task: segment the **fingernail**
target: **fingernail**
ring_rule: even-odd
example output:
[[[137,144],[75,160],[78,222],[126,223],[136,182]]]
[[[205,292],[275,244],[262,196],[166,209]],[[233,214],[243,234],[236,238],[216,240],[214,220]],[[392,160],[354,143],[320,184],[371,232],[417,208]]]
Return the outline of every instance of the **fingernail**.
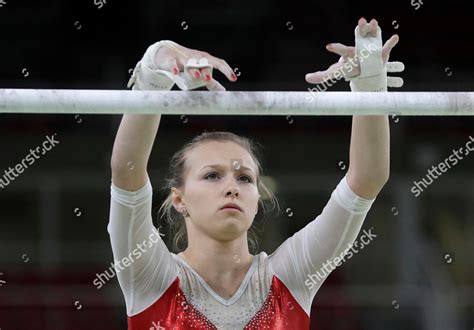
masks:
[[[200,77],[200,73],[199,72],[195,72],[194,74],[195,78],[199,78]]]
[[[178,74],[179,70],[177,68],[173,68],[173,72],[174,74]]]
[[[206,80],[210,80],[211,78],[212,77],[208,74],[206,74],[205,77]]]
[[[233,80],[237,80],[237,76],[233,73],[232,72],[231,77]]]
[[[360,19],[364,19],[365,21],[365,17],[361,17]]]

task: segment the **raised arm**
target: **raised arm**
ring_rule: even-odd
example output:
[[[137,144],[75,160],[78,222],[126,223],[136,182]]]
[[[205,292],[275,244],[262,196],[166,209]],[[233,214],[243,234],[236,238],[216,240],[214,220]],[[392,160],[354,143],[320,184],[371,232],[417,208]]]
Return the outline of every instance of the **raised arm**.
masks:
[[[114,143],[111,161],[112,176],[110,218],[107,229],[110,237],[117,277],[126,301],[128,315],[132,316],[153,304],[177,277],[175,263],[152,221],[152,187],[148,177],[147,168],[148,162],[162,115],[144,115],[124,114]],[[176,82],[180,87],[191,88],[204,85],[211,90],[225,90],[222,86],[212,78],[212,67],[183,67],[188,58],[200,58],[205,55],[213,67],[224,66],[224,62],[205,53],[189,49],[167,40],[151,45],[137,64],[128,85],[134,84],[133,90],[169,90]],[[227,65],[226,69],[231,78],[232,70]],[[94,284],[100,286],[100,282]]]
[[[403,79],[396,77],[387,77],[387,72],[402,72],[404,67],[401,62],[388,62],[389,56],[392,49],[399,41],[398,35],[393,35],[382,48],[382,40],[381,31],[376,20],[372,19],[370,23],[361,18],[355,31],[355,48],[338,43],[332,43],[325,46],[328,50],[341,56],[340,60],[325,71],[320,71],[306,75],[306,80],[311,83],[321,83],[328,80],[344,78],[351,81],[350,85],[352,92],[386,92],[388,87],[399,87],[403,86]],[[347,177],[347,181],[351,189],[358,195],[367,199],[374,199],[388,180],[390,159],[389,150],[390,144],[388,115],[369,116],[353,115],[350,151],[350,162]]]
[[[216,68],[226,75],[230,81],[235,81],[237,78],[228,64],[223,60],[204,52],[187,48],[167,40],[155,44],[149,47],[142,60],[137,64],[132,79],[135,84],[133,90],[140,90],[152,89],[159,90],[169,90],[174,85],[174,81],[179,82],[184,81],[183,77],[195,80],[190,82],[193,86],[205,85],[209,90],[224,91],[224,87],[212,77],[212,71],[208,68],[187,68],[184,73],[186,62],[191,58],[205,58],[211,66]],[[112,181],[116,186],[126,190],[133,191],[143,187],[146,182],[148,161],[160,122],[161,115],[141,115],[125,114],[122,118],[114,143],[111,161]],[[168,77],[163,74],[163,70],[167,71]]]
[[[312,301],[317,291],[327,277],[345,258],[349,259],[376,236],[370,229],[361,236],[361,242],[356,241],[366,216],[389,175],[389,129],[387,116],[354,116],[353,120],[350,153],[350,165],[346,176],[340,181],[320,215],[282,244],[269,258],[269,265],[276,277],[282,281],[309,316]],[[370,25],[362,18],[355,31],[356,47],[350,47],[340,44],[329,44],[327,49],[341,56],[340,60],[325,71],[306,74],[306,81],[312,83],[320,83],[344,77],[351,81],[350,85],[353,92],[369,91],[374,92],[386,92],[388,87],[400,87],[403,82],[396,79],[387,79],[386,72],[399,72],[403,65],[392,63],[389,71],[386,66],[391,48],[398,42],[398,36],[391,37],[382,49],[381,42],[381,31],[376,21],[372,20]],[[361,45],[367,46],[368,58],[361,59]]]
[[[147,180],[147,164],[161,119],[161,115],[143,115],[123,114],[121,122],[114,143],[111,161],[112,177],[113,184],[122,189],[129,191],[135,191],[144,186]]]

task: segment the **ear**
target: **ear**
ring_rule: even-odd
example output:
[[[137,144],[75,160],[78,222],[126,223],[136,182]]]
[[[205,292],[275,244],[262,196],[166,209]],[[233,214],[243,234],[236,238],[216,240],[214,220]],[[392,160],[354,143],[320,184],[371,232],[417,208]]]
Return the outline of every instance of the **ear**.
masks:
[[[259,208],[259,204],[261,196],[259,193],[258,197],[256,210],[255,215],[259,214],[258,213]]]
[[[181,191],[178,189],[174,187],[171,188],[172,198],[172,203],[176,210],[178,210],[182,208],[183,206],[183,201],[184,201],[181,195]]]

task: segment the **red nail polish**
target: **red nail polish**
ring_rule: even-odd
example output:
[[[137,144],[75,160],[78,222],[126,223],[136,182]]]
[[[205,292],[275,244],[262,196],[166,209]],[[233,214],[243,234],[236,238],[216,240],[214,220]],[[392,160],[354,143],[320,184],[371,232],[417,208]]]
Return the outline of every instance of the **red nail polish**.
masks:
[[[199,78],[200,77],[200,73],[199,72],[195,72],[194,76],[195,74],[195,78]]]
[[[233,73],[232,72],[231,77],[233,80],[237,80],[237,76]]]
[[[208,74],[206,74],[205,77],[206,80],[211,80],[211,76]]]

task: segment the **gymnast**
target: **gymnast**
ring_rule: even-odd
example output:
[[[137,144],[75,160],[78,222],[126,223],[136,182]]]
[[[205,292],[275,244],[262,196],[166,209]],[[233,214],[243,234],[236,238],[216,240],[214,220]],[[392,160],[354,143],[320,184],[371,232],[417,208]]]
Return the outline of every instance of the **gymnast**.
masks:
[[[158,210],[172,228],[173,245],[177,254],[170,252],[152,221],[152,186],[147,171],[147,165],[162,115],[142,115],[124,114],[117,132],[111,159],[111,202],[108,229],[115,262],[128,258],[128,265],[115,269],[125,301],[129,329],[309,329],[310,309],[316,293],[332,269],[317,281],[308,281],[312,274],[319,273],[328,261],[347,254],[355,241],[370,208],[389,177],[389,116],[353,116],[349,166],[347,172],[332,192],[329,200],[320,214],[303,228],[287,239],[271,254],[255,251],[254,218],[260,210],[265,211],[266,203],[277,204],[276,198],[261,180],[262,170],[255,146],[251,139],[228,132],[203,132],[174,154],[170,161],[170,177],[166,184],[167,197]],[[213,91],[225,91],[224,86],[214,79],[212,69],[217,68],[231,83],[238,79],[227,62],[206,52],[190,49],[169,40],[163,40],[150,46],[135,67],[128,86],[136,90],[169,90],[176,83],[181,90],[189,90],[204,86]],[[399,40],[395,34],[382,46],[381,30],[375,18],[368,22],[361,17],[355,30],[355,47],[336,43],[327,45],[328,50],[340,56],[340,60],[324,71],[306,74],[306,81],[315,84],[344,77],[353,92],[387,92],[387,87],[400,87],[400,78],[387,77],[387,73],[400,71],[400,62],[388,62],[390,52]]]

